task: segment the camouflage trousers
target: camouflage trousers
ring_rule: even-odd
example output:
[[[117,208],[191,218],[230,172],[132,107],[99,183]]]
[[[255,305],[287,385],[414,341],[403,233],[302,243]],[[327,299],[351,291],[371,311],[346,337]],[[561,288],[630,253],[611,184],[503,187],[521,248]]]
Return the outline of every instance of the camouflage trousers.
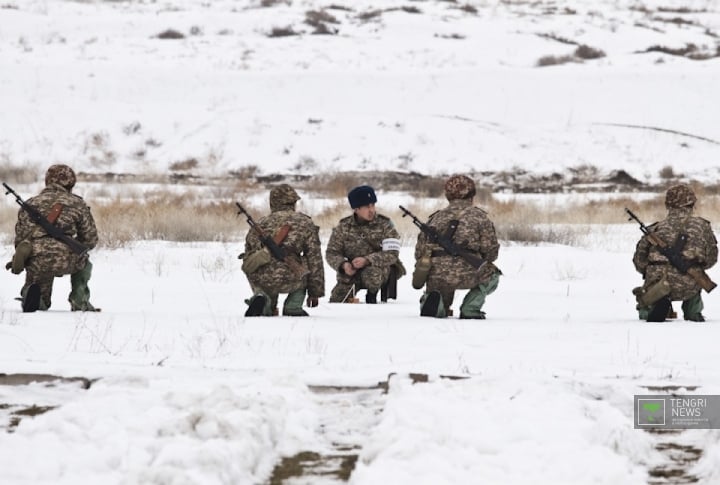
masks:
[[[495,291],[499,283],[500,271],[495,271],[488,280],[470,289],[464,298],[460,308],[460,314],[461,318],[476,318],[484,315],[482,308],[485,302],[487,296]],[[441,285],[432,285],[428,284],[426,288],[426,292],[421,299],[420,303],[423,304],[428,294],[432,291],[436,291],[440,293],[441,299],[436,316],[440,318],[446,317],[454,301],[455,288]]]
[[[341,272],[337,272],[337,282],[331,293],[329,300],[330,303],[340,303],[353,296],[355,292],[361,289],[366,289],[370,292],[376,293],[386,282],[390,274],[390,266],[368,266],[361,269],[351,276]]]
[[[683,314],[683,318],[686,320],[696,320],[704,308],[704,305],[699,291],[697,294],[683,301],[681,307]],[[640,320],[647,320],[651,310],[652,310],[652,306],[643,306],[639,304],[636,307],[638,314]]]
[[[76,311],[93,311],[96,309],[89,303],[90,293],[88,283],[92,273],[92,265],[89,260],[86,260],[84,266],[77,271],[71,274],[71,290],[68,299],[71,305],[71,310]],[[53,286],[54,282],[55,274],[38,271],[36,267],[31,265],[26,268],[26,278],[25,283],[21,291],[21,296],[24,298],[31,284],[37,284],[40,288],[40,296],[41,296],[39,309],[45,311],[51,307]]]

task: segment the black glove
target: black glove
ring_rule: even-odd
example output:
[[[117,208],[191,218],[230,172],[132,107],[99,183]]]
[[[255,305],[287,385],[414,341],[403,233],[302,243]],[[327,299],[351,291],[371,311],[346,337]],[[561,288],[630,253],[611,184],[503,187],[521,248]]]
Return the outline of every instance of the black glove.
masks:
[[[318,306],[318,298],[316,297],[308,297],[306,303],[307,306],[313,308]]]

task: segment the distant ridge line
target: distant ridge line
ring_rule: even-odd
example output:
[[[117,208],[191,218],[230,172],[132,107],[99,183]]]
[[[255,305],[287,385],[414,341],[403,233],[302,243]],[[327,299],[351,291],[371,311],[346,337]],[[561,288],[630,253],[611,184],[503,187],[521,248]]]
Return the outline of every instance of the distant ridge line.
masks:
[[[612,126],[629,128],[650,130],[674,134],[678,135],[692,138],[704,141],[718,145],[720,145],[720,142],[712,139],[675,130],[668,129],[657,127],[652,126],[640,125],[617,123],[592,123],[596,125]]]

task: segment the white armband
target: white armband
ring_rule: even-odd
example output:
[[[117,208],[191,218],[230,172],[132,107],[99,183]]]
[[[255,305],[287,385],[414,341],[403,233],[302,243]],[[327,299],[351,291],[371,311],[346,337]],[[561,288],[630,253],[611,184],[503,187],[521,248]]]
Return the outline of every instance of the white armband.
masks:
[[[382,241],[382,250],[385,251],[393,251],[391,250],[399,251],[400,249],[400,240],[396,238],[387,238]]]

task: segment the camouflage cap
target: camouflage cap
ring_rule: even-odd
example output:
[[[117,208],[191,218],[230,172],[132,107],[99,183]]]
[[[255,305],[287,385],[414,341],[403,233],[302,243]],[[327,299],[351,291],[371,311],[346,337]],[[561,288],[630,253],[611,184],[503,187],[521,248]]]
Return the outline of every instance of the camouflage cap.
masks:
[[[53,184],[59,185],[69,190],[73,188],[76,182],[76,176],[72,168],[64,164],[54,164],[49,167],[46,172],[45,181],[46,186]]]
[[[685,184],[679,184],[671,187],[666,191],[665,204],[666,208],[674,208],[689,207],[695,204],[697,199],[691,187]]]
[[[270,192],[269,198],[271,210],[275,210],[279,208],[294,205],[300,198],[296,191],[288,184],[282,184],[273,188]]]
[[[445,182],[445,195],[448,200],[463,199],[468,199],[473,197],[476,193],[475,183],[472,179],[464,175],[453,175]]]

